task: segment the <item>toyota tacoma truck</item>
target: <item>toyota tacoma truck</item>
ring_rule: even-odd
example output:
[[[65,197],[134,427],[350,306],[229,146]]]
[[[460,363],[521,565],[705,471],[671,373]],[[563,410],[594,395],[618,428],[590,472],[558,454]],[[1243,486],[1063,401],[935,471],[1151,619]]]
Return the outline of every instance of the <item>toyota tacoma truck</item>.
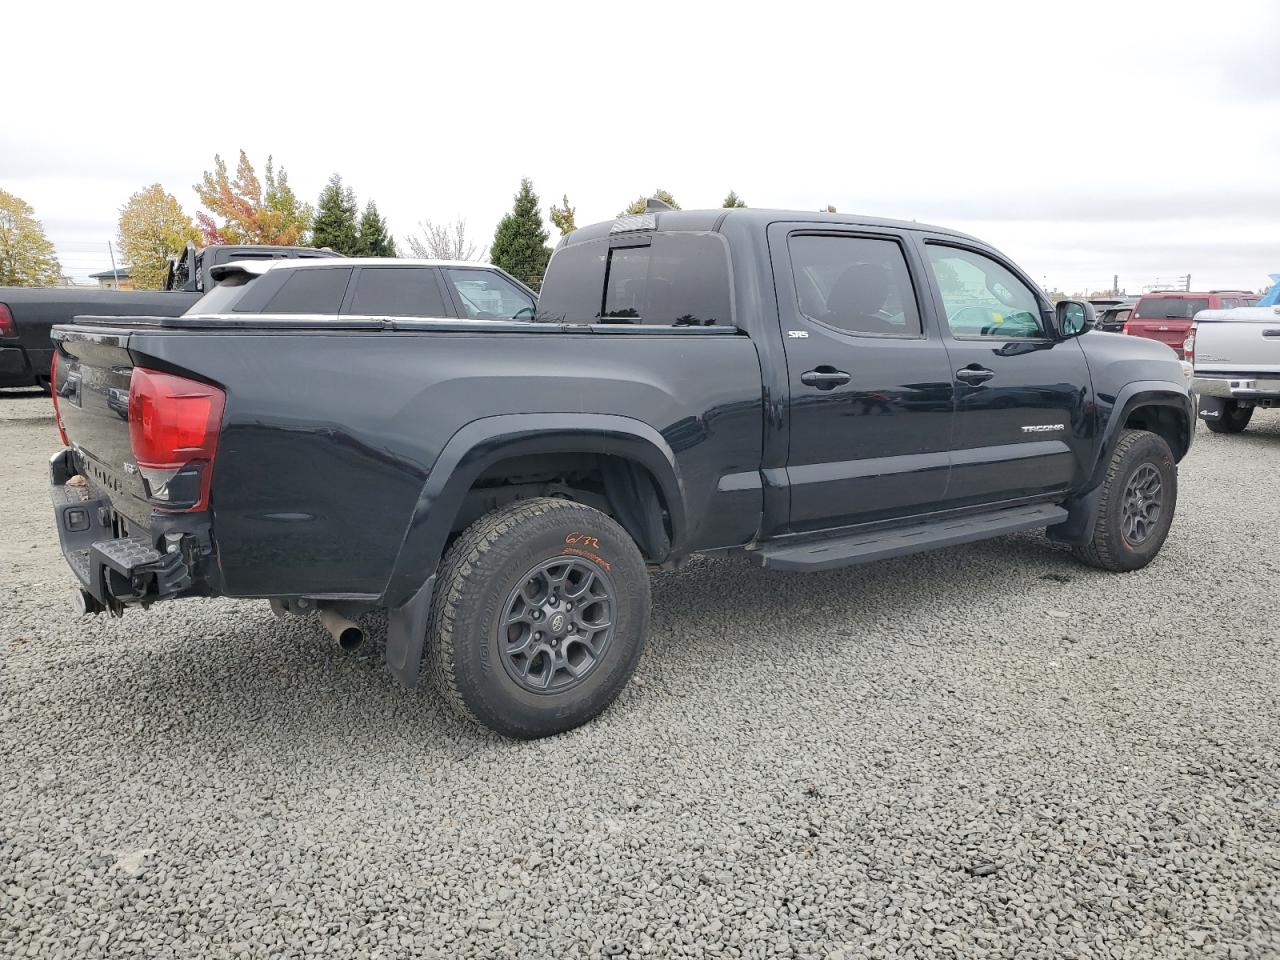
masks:
[[[698,211],[656,209],[570,232],[552,255],[535,310],[449,312],[461,300],[516,307],[470,265],[389,265],[333,260],[233,271],[187,316],[169,319],[83,318],[55,330],[57,419],[68,444],[50,462],[57,528],[84,609],[113,611],[180,597],[225,596],[268,600],[279,614],[316,615],[343,647],[360,642],[362,614],[387,611],[385,662],[406,686],[426,675],[460,713],[513,738],[548,736],[587,721],[614,701],[641,657],[649,621],[649,568],[677,569],[694,553],[736,554],[783,575],[877,561],[1039,527],[1096,568],[1135,571],[1157,556],[1174,518],[1178,463],[1191,446],[1195,413],[1179,361],[1163,344],[1091,330],[1087,303],[1050,303],[1022,269],[982,241],[942,228],[855,216],[741,209]],[[402,271],[387,295],[384,270]]]
[[[1193,388],[1198,400],[1198,413],[1210,431],[1217,433],[1238,433],[1246,429],[1256,408],[1280,408],[1280,306],[1258,306],[1199,312],[1184,345],[1185,358],[1192,364],[1194,375]]]
[[[0,287],[0,387],[38,386],[48,390],[52,350],[50,335],[53,325],[68,322],[78,314],[178,316],[190,309],[214,283],[208,277],[211,267],[236,260],[337,256],[332,251],[312,248],[253,245],[216,245],[199,249],[190,244],[181,255],[170,258],[164,291],[125,291],[104,289]]]

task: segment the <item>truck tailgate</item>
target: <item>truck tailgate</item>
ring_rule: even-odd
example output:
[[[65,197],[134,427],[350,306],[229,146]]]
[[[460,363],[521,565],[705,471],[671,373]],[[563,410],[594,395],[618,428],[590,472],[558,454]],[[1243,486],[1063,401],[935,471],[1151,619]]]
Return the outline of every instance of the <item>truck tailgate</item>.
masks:
[[[1280,315],[1269,308],[1244,308],[1225,312],[1220,317],[1202,316],[1197,320],[1195,347],[1195,368],[1197,375],[1280,374]]]
[[[128,416],[129,392],[133,362],[127,349],[129,329],[61,328],[57,340],[61,344],[55,387],[59,417],[74,452],[75,464],[97,492],[109,499],[114,510],[141,532],[148,529],[151,510],[131,449]]]

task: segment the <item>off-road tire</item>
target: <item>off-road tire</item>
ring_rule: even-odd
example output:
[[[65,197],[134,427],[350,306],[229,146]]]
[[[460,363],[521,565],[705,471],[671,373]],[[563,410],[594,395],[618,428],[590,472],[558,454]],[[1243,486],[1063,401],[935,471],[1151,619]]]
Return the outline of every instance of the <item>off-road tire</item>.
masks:
[[[512,738],[535,739],[567,731],[596,717],[615,700],[628,681],[641,656],[648,632],[650,587],[644,560],[632,538],[611,517],[581,504],[561,499],[541,498],[515,502],[479,518],[456,539],[447,552],[441,568],[427,633],[425,657],[428,673],[445,701],[462,716]],[[565,553],[605,573],[613,588],[613,632],[598,662],[576,685],[560,693],[533,693],[523,688],[509,673],[500,653],[500,619],[505,621],[508,598],[530,569]]]
[[[1203,420],[1210,431],[1219,434],[1235,434],[1244,431],[1248,425],[1253,414],[1254,407],[1241,407],[1237,401],[1227,401],[1223,406],[1221,414],[1217,419]]]
[[[1075,557],[1085,564],[1115,572],[1133,571],[1145,566],[1157,555],[1167,537],[1176,506],[1177,482],[1176,464],[1171,450],[1163,438],[1149,431],[1124,429],[1108,464],[1092,536],[1088,543],[1074,548]],[[1141,544],[1131,544],[1122,532],[1124,495],[1129,481],[1144,464],[1151,464],[1158,471],[1163,488],[1164,502],[1154,530]]]

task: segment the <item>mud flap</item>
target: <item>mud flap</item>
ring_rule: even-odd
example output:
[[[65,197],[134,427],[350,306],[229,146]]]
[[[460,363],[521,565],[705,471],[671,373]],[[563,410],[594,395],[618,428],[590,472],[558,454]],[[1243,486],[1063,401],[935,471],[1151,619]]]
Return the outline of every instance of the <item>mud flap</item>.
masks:
[[[385,654],[387,666],[395,677],[406,687],[412,689],[418,685],[420,667],[436,575],[434,573],[404,605],[389,610]]]
[[[1069,499],[1061,505],[1069,511],[1067,520],[1046,528],[1046,533],[1050,540],[1075,546],[1082,546],[1088,543],[1092,537],[1100,505],[1103,486],[1100,484],[1089,491]]]
[[[1224,398],[1218,397],[1201,396],[1198,400],[1197,413],[1200,419],[1207,421],[1218,421],[1224,418],[1226,411],[1226,406],[1229,401]]]

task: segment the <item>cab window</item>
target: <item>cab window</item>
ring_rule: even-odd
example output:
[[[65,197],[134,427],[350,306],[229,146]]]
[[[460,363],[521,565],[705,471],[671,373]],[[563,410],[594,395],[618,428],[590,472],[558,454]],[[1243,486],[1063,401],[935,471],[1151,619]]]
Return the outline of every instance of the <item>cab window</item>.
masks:
[[[790,237],[788,245],[800,310],[809,318],[855,335],[920,337],[921,324],[914,291],[902,249],[896,240],[821,234],[801,234]]]
[[[351,268],[296,268],[288,271],[288,276],[284,283],[262,309],[263,313],[288,314],[337,315],[351,274]]]
[[[1007,268],[992,258],[973,251],[929,242],[926,247],[931,268],[943,303],[951,333],[958,338],[1031,339],[1044,338],[1039,299],[1032,290]]]
[[[456,295],[464,316],[469,319],[490,320],[531,320],[534,316],[535,306],[534,299],[500,274],[493,271],[460,268],[445,270],[446,279]]]

